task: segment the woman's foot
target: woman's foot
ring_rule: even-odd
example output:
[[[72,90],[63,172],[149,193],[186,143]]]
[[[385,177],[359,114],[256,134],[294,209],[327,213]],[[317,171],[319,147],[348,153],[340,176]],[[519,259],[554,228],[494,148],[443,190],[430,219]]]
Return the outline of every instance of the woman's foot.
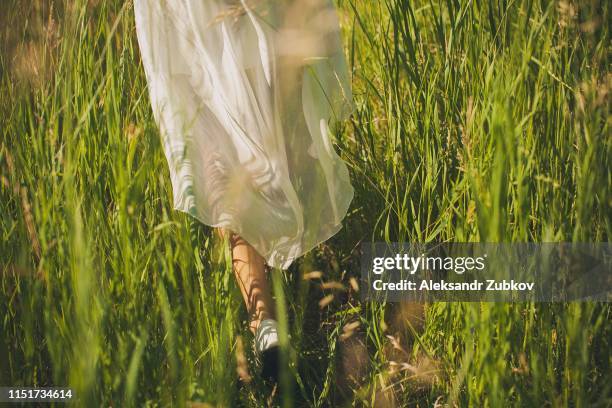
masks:
[[[261,364],[261,375],[265,380],[277,382],[279,369],[279,349],[278,326],[277,321],[267,318],[260,322],[255,333],[254,344],[255,352]]]
[[[269,380],[276,380],[279,372],[279,347],[277,322],[271,318],[274,314],[274,304],[267,278],[269,271],[264,259],[248,242],[233,232],[220,229],[220,233],[223,238],[227,237],[231,246],[233,270],[246,305],[250,320],[250,329],[255,336],[254,348],[257,359],[262,369],[262,377]]]

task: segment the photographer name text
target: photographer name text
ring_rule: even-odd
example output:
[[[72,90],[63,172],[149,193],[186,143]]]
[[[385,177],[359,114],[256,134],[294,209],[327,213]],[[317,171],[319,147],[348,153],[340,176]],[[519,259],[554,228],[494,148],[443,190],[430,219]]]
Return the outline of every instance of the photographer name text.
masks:
[[[474,280],[471,282],[448,282],[444,280],[436,281],[423,279],[419,283],[406,279],[395,282],[387,282],[380,279],[373,281],[372,286],[374,290],[379,291],[474,291],[529,291],[533,290],[535,282],[519,282],[512,280],[506,280],[498,281],[488,279],[484,281]]]
[[[374,275],[381,276],[384,272],[395,271],[403,271],[412,276],[419,271],[438,271],[453,272],[457,276],[469,271],[481,272],[485,270],[487,254],[477,257],[440,257],[423,255],[417,256],[410,256],[406,254],[397,254],[391,257],[374,257],[371,270]],[[382,279],[377,279],[372,282],[372,288],[376,291],[533,291],[535,282],[524,282],[512,280],[499,280],[491,279],[481,280],[475,279],[468,282],[455,282],[443,280],[421,279],[420,281],[407,279],[391,282],[386,282]]]

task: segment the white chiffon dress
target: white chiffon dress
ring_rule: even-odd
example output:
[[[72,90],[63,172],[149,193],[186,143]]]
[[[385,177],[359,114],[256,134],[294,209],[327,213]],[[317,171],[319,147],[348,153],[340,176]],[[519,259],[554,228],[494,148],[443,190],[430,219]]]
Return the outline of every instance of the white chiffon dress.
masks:
[[[346,165],[336,153],[332,144],[333,125],[347,118],[353,106],[348,71],[340,36],[338,17],[331,0],[134,0],[136,29],[152,107],[169,167],[173,191],[174,208],[188,213],[207,225],[227,228],[237,233],[254,247],[270,266],[286,269],[297,258],[339,231],[354,194]]]

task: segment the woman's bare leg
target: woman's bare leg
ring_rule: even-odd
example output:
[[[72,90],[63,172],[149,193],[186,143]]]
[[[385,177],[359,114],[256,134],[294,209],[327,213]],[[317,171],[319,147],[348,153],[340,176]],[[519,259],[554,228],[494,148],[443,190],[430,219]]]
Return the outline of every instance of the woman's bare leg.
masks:
[[[254,334],[263,319],[270,318],[274,318],[274,311],[270,288],[266,278],[266,272],[265,261],[254,248],[238,235],[228,230],[218,229],[222,237],[229,233],[229,241],[231,246],[233,270],[239,287],[243,296],[249,314],[250,322],[250,329]]]

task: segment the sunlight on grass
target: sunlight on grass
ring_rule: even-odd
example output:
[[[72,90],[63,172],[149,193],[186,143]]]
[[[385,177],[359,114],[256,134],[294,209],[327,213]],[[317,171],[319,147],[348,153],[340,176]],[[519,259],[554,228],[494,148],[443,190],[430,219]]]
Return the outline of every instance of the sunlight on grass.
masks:
[[[506,304],[452,303],[383,305],[359,301],[359,243],[373,241],[608,241],[610,233],[610,140],[609,5],[606,1],[513,2],[474,1],[338,0],[357,107],[351,120],[335,130],[336,149],[349,165],[356,196],[340,233],[285,271],[273,272],[276,306],[287,313],[280,319],[282,354],[287,367],[276,391],[258,380],[241,299],[233,281],[229,252],[209,228],[174,210],[169,175],[150,108],[136,41],[130,1],[40,1],[4,0],[0,10],[0,223],[0,385],[71,386],[87,406],[237,406],[283,405],[288,406],[454,406],[604,406],[610,404],[610,308],[608,304]]]

